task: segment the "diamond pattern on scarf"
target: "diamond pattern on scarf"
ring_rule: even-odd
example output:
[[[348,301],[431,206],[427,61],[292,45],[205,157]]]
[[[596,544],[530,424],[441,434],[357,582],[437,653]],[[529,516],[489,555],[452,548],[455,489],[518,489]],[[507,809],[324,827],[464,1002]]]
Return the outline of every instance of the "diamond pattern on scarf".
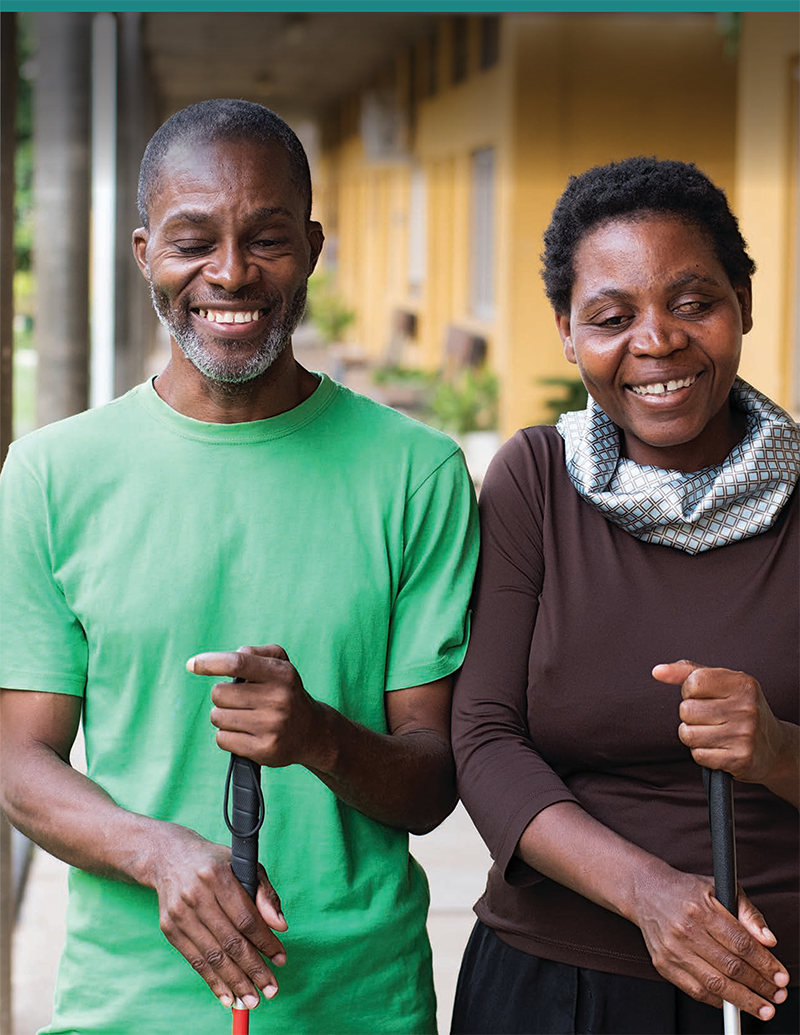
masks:
[[[590,396],[587,410],[562,414],[556,426],[565,442],[566,467],[577,492],[607,518],[641,540],[671,547],[695,554],[760,534],[770,528],[792,493],[800,475],[800,429],[789,414],[737,376],[731,392],[732,405],[746,414],[746,434],[722,464],[689,473],[638,464],[620,455],[619,429]]]

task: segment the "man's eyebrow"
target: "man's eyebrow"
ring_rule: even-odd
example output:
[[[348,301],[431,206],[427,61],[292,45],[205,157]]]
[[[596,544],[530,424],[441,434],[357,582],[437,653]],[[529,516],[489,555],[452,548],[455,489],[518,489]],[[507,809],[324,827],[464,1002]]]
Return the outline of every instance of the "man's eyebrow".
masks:
[[[183,208],[167,215],[164,221],[164,225],[170,225],[174,223],[189,223],[195,225],[209,225],[216,222],[216,217],[205,210],[201,209]],[[277,218],[291,218],[292,214],[289,209],[282,206],[272,206],[255,209],[248,215],[247,222],[254,224],[262,223]]]

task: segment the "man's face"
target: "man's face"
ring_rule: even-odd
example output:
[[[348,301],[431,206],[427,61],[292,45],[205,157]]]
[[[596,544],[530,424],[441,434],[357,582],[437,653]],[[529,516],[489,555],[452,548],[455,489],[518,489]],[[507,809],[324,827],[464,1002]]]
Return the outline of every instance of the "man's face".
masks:
[[[176,345],[202,374],[215,382],[236,383],[247,382],[265,372],[286,347],[304,312],[307,279],[314,267],[323,242],[319,224],[305,221],[305,201],[291,179],[288,156],[280,146],[263,146],[243,140],[173,146],[163,161],[149,217],[151,228],[134,231],[134,255],[149,285],[155,310]]]

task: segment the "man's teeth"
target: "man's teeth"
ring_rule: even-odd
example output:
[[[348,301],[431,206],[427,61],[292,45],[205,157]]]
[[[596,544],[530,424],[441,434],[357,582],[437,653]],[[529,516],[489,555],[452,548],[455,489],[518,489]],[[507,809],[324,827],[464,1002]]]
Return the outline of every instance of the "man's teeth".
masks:
[[[697,379],[697,375],[679,380],[671,380],[665,383],[658,383],[643,385],[632,385],[631,389],[635,394],[642,395],[652,394],[657,395],[663,394],[677,390],[692,385]]]
[[[220,311],[200,309],[198,311],[199,316],[212,322],[228,324],[234,323],[239,324],[252,322],[258,320],[260,315],[260,310],[248,312],[238,311]]]

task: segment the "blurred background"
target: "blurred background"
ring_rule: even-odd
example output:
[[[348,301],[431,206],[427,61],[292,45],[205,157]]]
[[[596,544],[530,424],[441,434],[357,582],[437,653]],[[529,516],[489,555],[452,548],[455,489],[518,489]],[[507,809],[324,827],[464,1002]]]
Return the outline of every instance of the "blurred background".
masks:
[[[314,186],[314,214],[327,234],[321,263],[310,284],[308,313],[295,341],[300,361],[457,436],[478,485],[495,449],[520,426],[551,421],[586,402],[574,368],[565,362],[539,274],[543,230],[570,174],[637,153],[693,161],[727,192],[758,268],[754,285],[754,329],[746,339],[741,375],[795,414],[800,413],[800,334],[798,330],[798,216],[800,152],[799,14],[785,9],[764,13],[201,13],[3,13],[0,167],[0,462],[13,437],[119,395],[161,369],[168,346],[130,252],[138,166],[145,144],[160,122],[185,105],[209,97],[239,97],[267,104],[292,124],[308,150]],[[434,912],[459,912],[459,940],[480,887],[471,869],[463,885],[446,878],[456,868],[485,869],[483,848],[458,816],[425,840],[434,872],[441,862],[441,894],[434,883]],[[11,1034],[12,935],[32,857],[29,847],[1,822],[0,1033]],[[33,930],[62,908],[56,893],[46,889],[32,921]],[[17,999],[50,998],[40,982]],[[450,997],[451,969],[438,980]],[[59,939],[43,928],[46,947]]]

